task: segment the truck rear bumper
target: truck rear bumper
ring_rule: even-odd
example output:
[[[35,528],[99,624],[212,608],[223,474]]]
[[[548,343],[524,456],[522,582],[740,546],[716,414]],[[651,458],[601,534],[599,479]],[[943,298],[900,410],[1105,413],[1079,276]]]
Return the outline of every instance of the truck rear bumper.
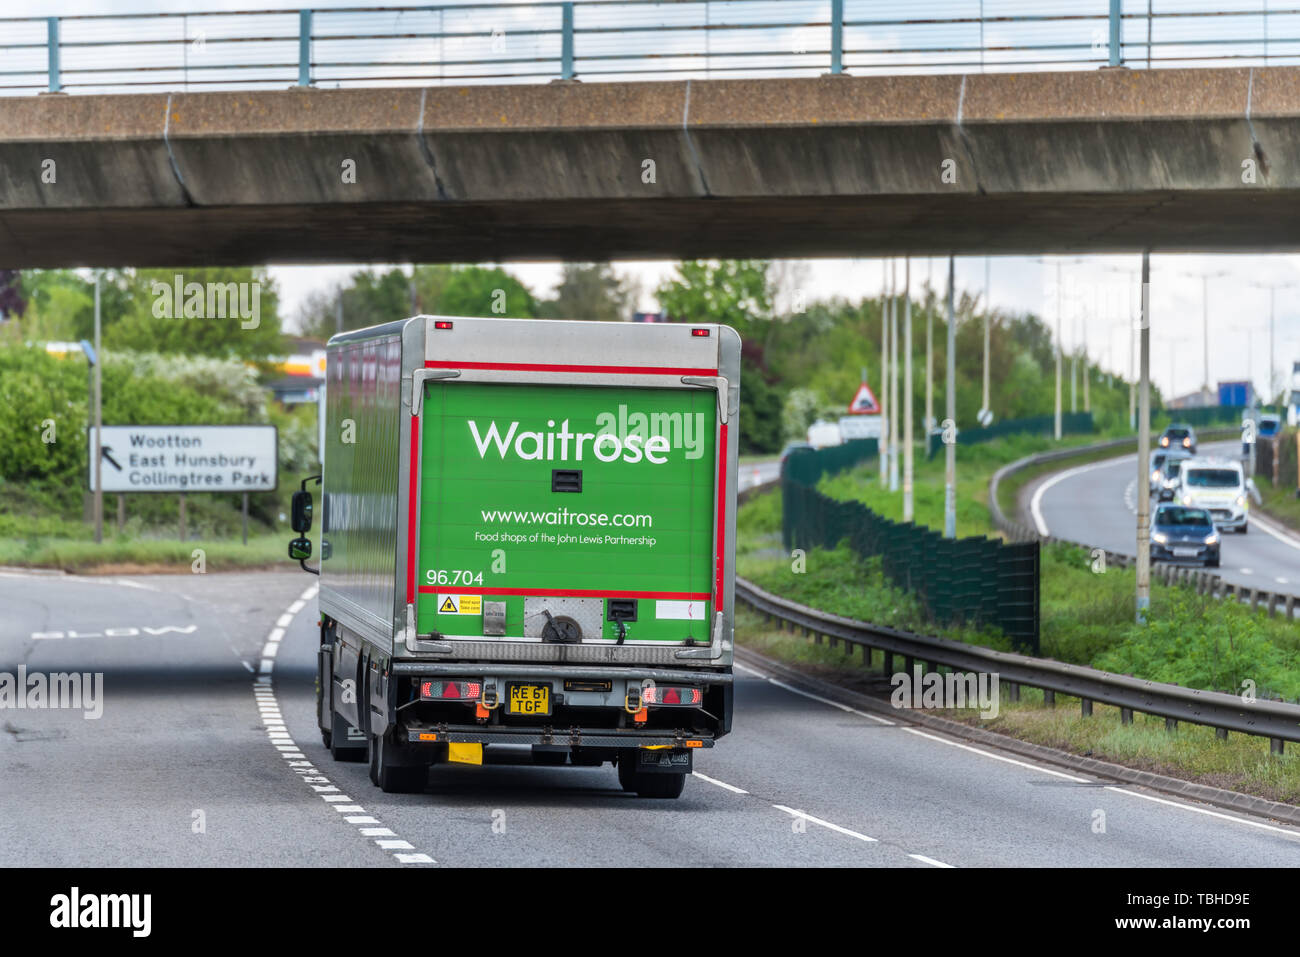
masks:
[[[673,669],[648,667],[572,665],[564,664],[528,665],[507,662],[447,663],[427,661],[394,660],[390,665],[390,674],[397,676],[481,676],[485,674],[507,674],[511,677],[559,678],[602,680],[612,678],[634,679],[641,682],[646,679],[666,683],[678,681],[689,683],[732,684],[734,676],[728,671],[713,671],[700,668],[686,669]]]
[[[644,730],[599,728],[586,731],[578,728],[556,729],[529,727],[485,727],[473,725],[440,725],[435,727],[404,726],[405,737],[410,745],[439,745],[449,743],[468,743],[534,745],[593,748],[634,748],[639,747],[712,748],[715,742],[712,735],[694,733],[690,735],[657,729]]]

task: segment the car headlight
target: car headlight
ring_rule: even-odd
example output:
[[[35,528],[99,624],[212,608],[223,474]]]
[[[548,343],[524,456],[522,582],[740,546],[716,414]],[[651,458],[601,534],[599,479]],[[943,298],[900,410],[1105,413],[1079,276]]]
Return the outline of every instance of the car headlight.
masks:
[[[1156,482],[1160,479],[1160,474],[1159,470],[1154,470],[1151,475],[1151,482]]]
[[[1164,533],[1157,531],[1153,531],[1151,537],[1154,542],[1161,544],[1167,544],[1168,540],[1168,536]]]
[[[1216,532],[1212,532],[1205,538],[1204,543],[1205,545],[1210,546],[1217,545],[1220,541],[1220,535]]]
[[[1236,504],[1241,507],[1245,507],[1246,503],[1246,497],[1243,495],[1239,495],[1236,499]]]
[[[1169,436],[1162,436],[1160,440],[1160,445],[1163,447],[1167,447],[1169,444]]]
[[[1191,495],[1184,495],[1181,502],[1185,505],[1192,505],[1192,499]]]
[[[1182,442],[1183,446],[1190,448],[1190,438],[1184,438]]]

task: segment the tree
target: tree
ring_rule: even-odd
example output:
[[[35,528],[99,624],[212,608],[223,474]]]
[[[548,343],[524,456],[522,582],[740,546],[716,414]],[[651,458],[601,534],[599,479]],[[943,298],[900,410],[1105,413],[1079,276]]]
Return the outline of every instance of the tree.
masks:
[[[545,318],[615,321],[625,320],[630,310],[634,293],[634,285],[618,276],[608,263],[588,264],[565,263],[562,278],[558,286],[555,299],[542,302],[539,313]]]
[[[276,285],[263,268],[216,267],[179,271],[160,269],[137,270],[124,276],[128,300],[124,312],[115,315],[116,309],[104,309],[103,337],[106,348],[175,354],[235,357],[259,362],[284,352]]]
[[[727,324],[735,328],[742,338],[742,366],[740,444],[743,452],[776,452],[781,448],[783,393],[775,384],[778,380],[766,364],[767,344],[773,333],[772,308],[772,284],[769,279],[767,262],[755,260],[713,262],[693,261],[678,263],[677,276],[664,282],[656,292],[660,306],[674,322]]]
[[[20,273],[16,270],[10,270],[0,269],[0,322],[9,317],[21,317],[25,312],[27,303],[22,294],[20,283]]]
[[[502,316],[516,318],[535,318],[538,314],[538,304],[531,290],[518,279],[499,267],[468,266],[454,269],[441,293],[435,312],[453,316]]]
[[[760,323],[772,318],[772,288],[768,276],[769,263],[758,260],[725,260],[716,262],[690,261],[679,263],[677,267],[678,276],[662,283],[656,293],[660,306],[675,321],[721,323],[730,325],[738,331],[743,339],[761,337]]]

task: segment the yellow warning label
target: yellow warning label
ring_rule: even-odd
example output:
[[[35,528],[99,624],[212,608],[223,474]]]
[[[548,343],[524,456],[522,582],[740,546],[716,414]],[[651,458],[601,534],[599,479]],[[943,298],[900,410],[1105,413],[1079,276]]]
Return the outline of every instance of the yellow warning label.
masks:
[[[482,611],[481,603],[483,598],[478,595],[438,595],[438,614],[475,615],[480,615]]]

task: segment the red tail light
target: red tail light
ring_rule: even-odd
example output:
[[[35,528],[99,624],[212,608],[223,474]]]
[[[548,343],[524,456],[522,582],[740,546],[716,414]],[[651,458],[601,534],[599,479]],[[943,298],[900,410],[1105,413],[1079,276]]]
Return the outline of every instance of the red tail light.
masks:
[[[457,700],[469,702],[476,701],[480,696],[482,688],[482,681],[470,680],[451,680],[427,679],[420,682],[420,699],[425,700]]]
[[[664,706],[699,706],[702,702],[702,689],[698,687],[680,686],[654,686],[643,690],[642,698],[643,702],[649,705]]]

